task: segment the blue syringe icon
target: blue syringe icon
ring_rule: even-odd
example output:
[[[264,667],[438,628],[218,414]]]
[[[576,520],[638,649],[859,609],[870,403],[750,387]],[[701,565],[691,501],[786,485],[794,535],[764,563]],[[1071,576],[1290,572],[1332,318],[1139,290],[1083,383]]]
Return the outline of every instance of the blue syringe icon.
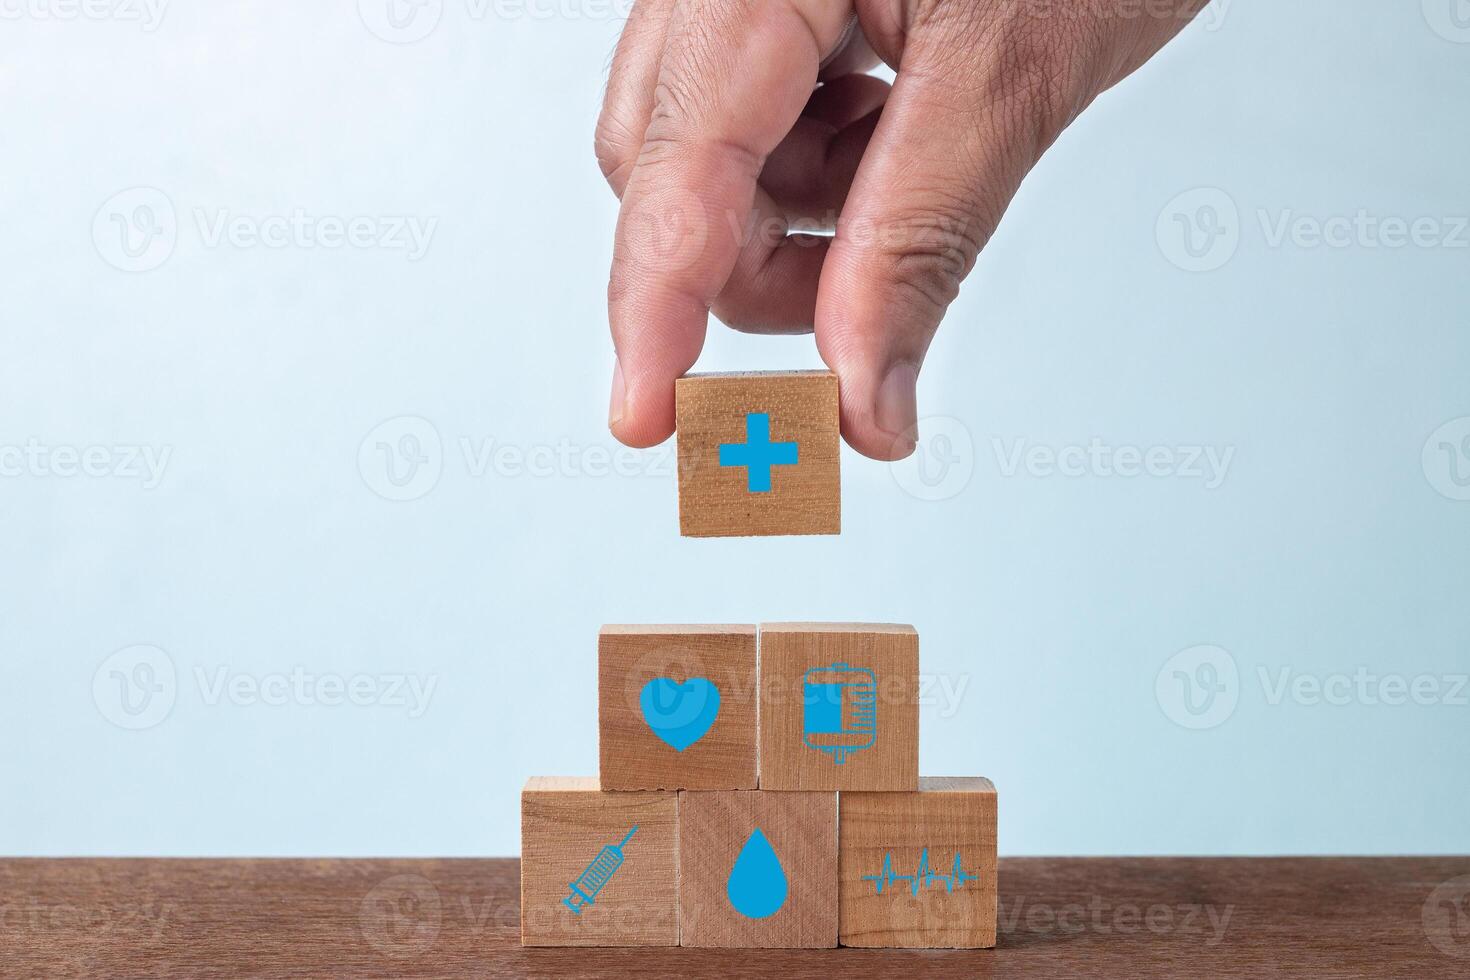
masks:
[[[618,844],[603,847],[586,869],[569,886],[571,893],[561,901],[575,914],[580,915],[583,908],[594,904],[597,896],[624,861],[623,850],[639,828],[635,824]]]

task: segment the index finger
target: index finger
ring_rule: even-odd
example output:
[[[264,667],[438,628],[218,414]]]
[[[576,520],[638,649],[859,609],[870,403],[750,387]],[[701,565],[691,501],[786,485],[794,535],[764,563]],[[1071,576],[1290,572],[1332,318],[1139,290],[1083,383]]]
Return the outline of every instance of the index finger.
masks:
[[[655,445],[674,432],[673,382],[692,367],[702,347],[709,309],[732,274],[764,161],[796,122],[816,83],[822,59],[841,42],[852,12],[851,3],[828,0],[687,0],[675,12],[656,85],[653,115],[622,199],[609,288],[609,313],[618,360],[609,422],[616,437],[632,446]]]

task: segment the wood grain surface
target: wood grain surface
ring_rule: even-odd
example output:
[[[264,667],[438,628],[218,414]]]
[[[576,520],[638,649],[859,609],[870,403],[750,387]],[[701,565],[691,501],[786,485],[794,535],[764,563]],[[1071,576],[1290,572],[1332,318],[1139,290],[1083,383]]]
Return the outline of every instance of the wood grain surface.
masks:
[[[760,744],[760,789],[767,790],[915,791],[919,782],[919,637],[912,626],[891,624],[819,623],[766,623],[759,626]],[[805,699],[804,681],[810,668],[823,668],[838,664],[872,671],[876,678],[876,737],[872,744],[848,755],[841,765],[835,763],[833,754],[810,747],[804,737]],[[852,720],[844,712],[844,728]]]
[[[673,946],[678,944],[678,829],[677,796],[672,792],[601,793],[596,778],[532,777],[522,793],[522,852],[527,873],[521,879],[522,941],[529,946]],[[570,883],[578,880],[604,847],[620,846],[624,857],[600,891],[585,893],[596,900],[585,903],[573,898]],[[386,924],[401,929],[399,906],[391,901],[368,907],[369,915],[379,915]],[[579,909],[575,914],[562,900],[570,899]],[[637,833],[620,845],[634,827]],[[427,900],[415,895],[416,905]]]
[[[681,945],[694,947],[773,948],[809,948],[836,947],[838,938],[837,794],[833,793],[776,793],[760,791],[729,792],[680,792],[679,797],[679,901]],[[726,890],[732,867],[756,829],[762,831],[783,868],[788,885],[784,905],[764,918],[752,919],[735,912]]]
[[[838,383],[836,376],[827,370],[690,375],[675,382],[680,529],[683,536],[706,537],[839,534],[841,527],[840,453]],[[747,418],[752,412],[769,416],[770,442],[796,442],[798,462],[770,468],[770,490],[750,492],[747,467],[720,465],[720,446],[747,444]]]
[[[214,978],[219,977],[543,977],[552,980],[611,977],[781,977],[785,980],[911,976],[951,978],[1129,978],[1305,976],[1328,978],[1463,978],[1470,974],[1470,857],[1222,859],[1001,859],[999,948],[973,951],[834,950],[524,949],[519,946],[518,862],[510,859],[408,860],[292,860],[16,859],[0,861],[0,977]]]
[[[755,625],[639,626],[608,625],[599,633],[599,750],[601,786],[606,790],[679,789],[753,789],[757,787],[756,713],[757,634]],[[713,724],[705,735],[681,751],[658,737],[644,718],[641,702],[643,687],[656,677],[680,683],[700,677],[714,684],[720,698]]]
[[[988,948],[995,944],[998,915],[996,886],[997,794],[991,780],[980,777],[922,777],[915,793],[842,793],[840,800],[839,841],[840,941],[843,946],[925,948]],[[925,879],[923,868],[941,877]]]

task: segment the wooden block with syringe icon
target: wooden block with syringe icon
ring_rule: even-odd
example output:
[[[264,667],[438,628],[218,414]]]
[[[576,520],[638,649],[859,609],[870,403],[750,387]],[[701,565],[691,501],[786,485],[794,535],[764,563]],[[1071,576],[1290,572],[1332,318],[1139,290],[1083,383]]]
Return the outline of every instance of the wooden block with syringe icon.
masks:
[[[673,792],[604,792],[595,778],[536,777],[527,782],[522,794],[521,917],[523,946],[674,946],[679,944],[677,886],[677,795]]]

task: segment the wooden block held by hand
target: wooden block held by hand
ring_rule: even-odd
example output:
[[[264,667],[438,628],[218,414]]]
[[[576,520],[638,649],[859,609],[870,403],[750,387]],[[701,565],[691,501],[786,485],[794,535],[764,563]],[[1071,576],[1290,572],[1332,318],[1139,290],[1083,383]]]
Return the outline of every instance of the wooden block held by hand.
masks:
[[[845,946],[927,948],[990,948],[996,944],[997,912],[997,796],[991,781],[983,778],[923,778],[916,793],[843,793],[841,799],[839,826],[840,900],[840,939]]]
[[[835,793],[768,793],[760,791],[696,792],[679,793],[680,909],[682,945],[703,947],[828,948],[837,945],[837,797]]]
[[[677,795],[669,792],[603,793],[596,780],[540,777],[529,780],[522,795],[521,911],[523,946],[673,946],[678,944],[677,849]]]
[[[692,375],[676,381],[676,416],[681,534],[694,537],[840,534],[840,493],[838,383],[835,374],[824,371]]]
[[[753,789],[757,786],[756,729],[756,626],[604,626],[599,636],[599,745],[601,786],[607,790],[682,789]]]
[[[763,624],[759,636],[760,740],[760,787],[764,790],[914,791],[918,784],[918,635],[911,625],[811,624]]]

